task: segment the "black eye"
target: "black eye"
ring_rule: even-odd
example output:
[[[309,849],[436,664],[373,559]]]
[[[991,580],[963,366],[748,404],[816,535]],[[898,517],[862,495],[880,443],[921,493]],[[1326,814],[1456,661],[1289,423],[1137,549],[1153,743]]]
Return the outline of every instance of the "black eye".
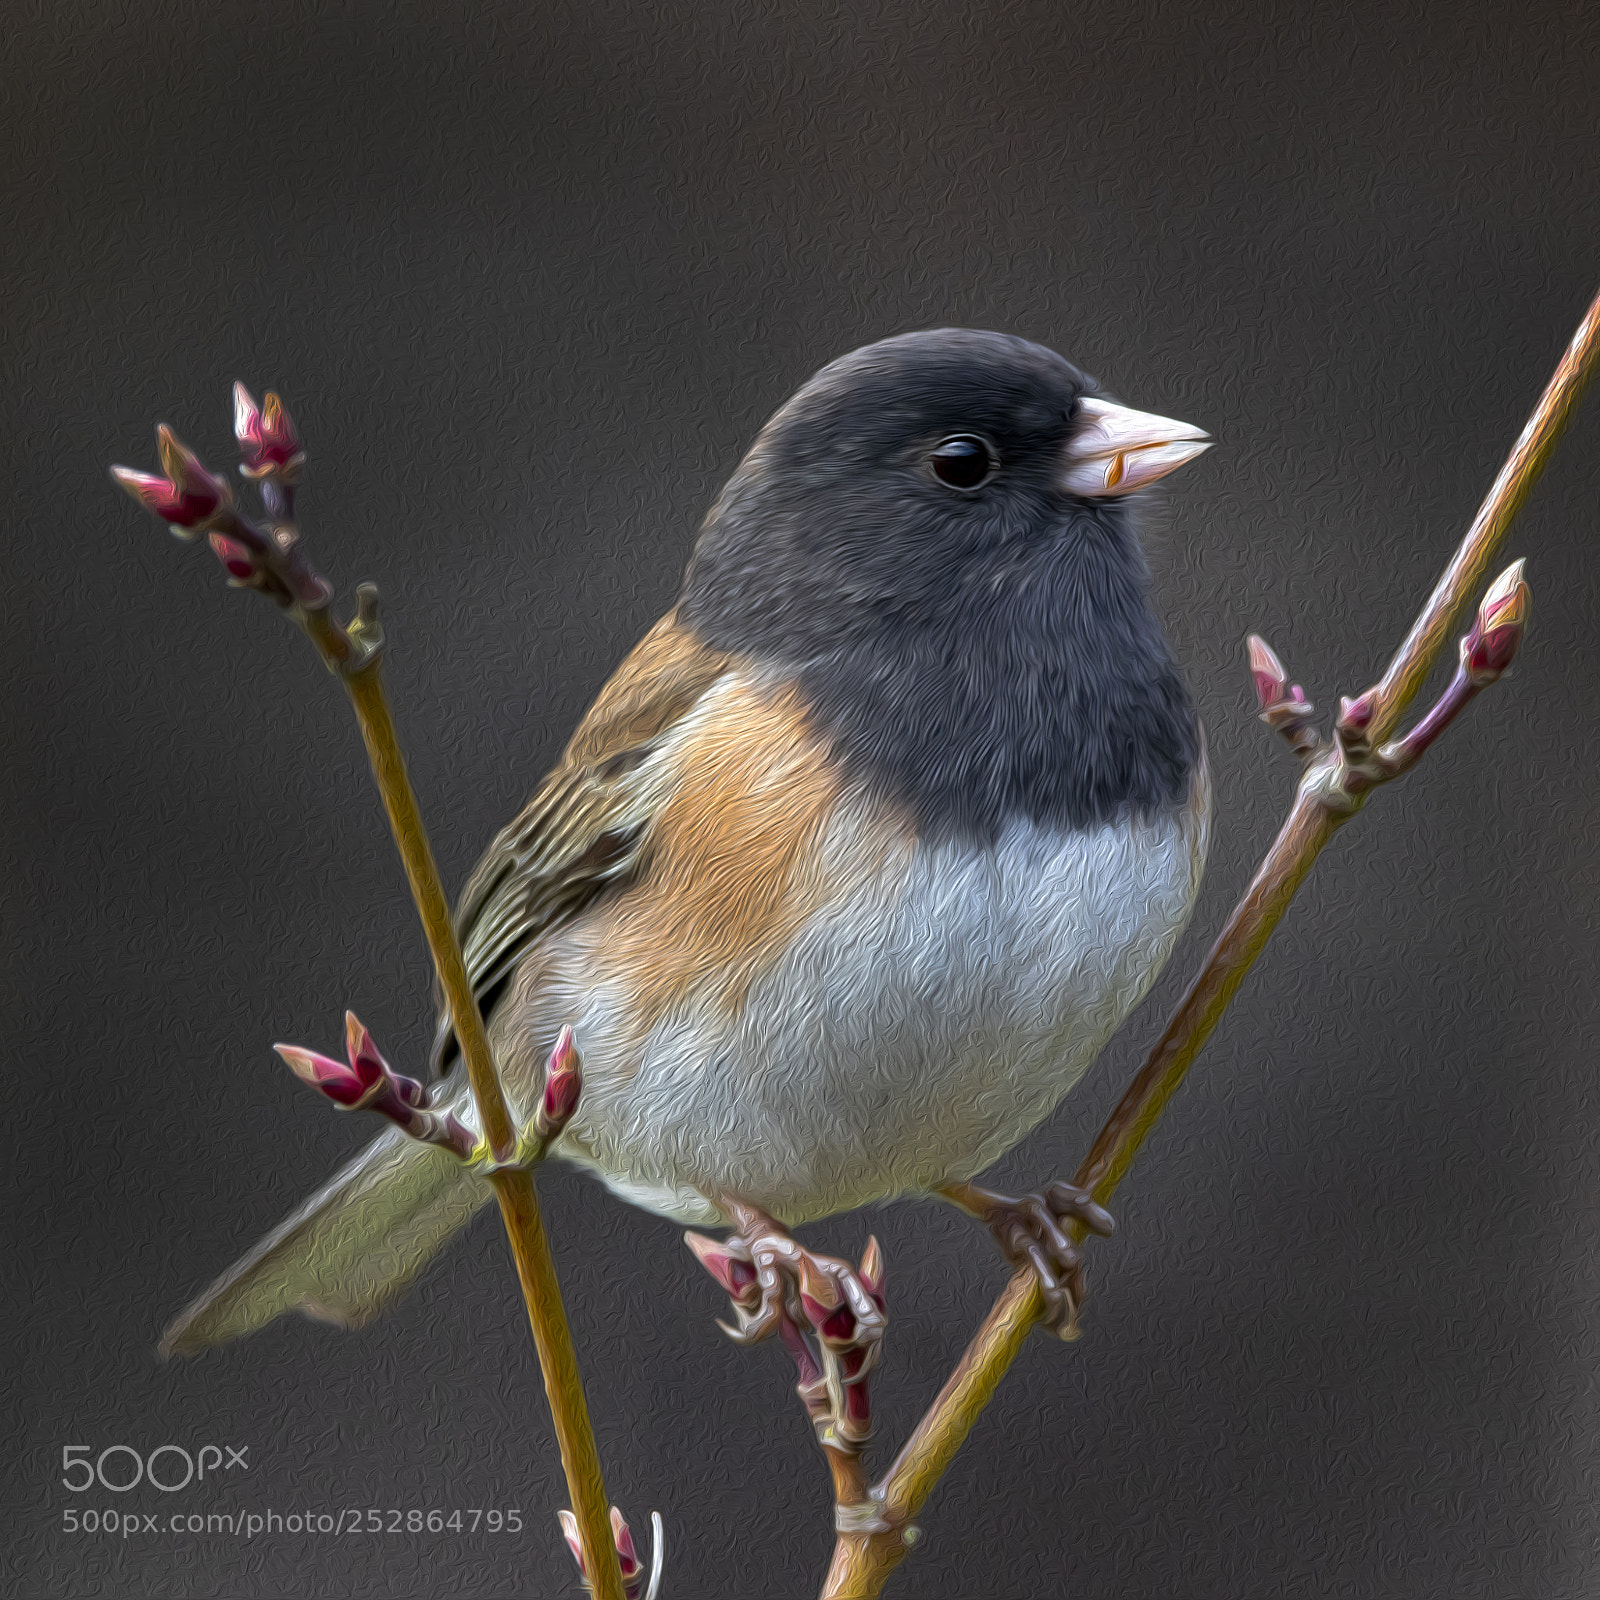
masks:
[[[971,435],[956,435],[942,441],[931,454],[930,463],[934,475],[943,483],[951,487],[964,490],[977,488],[994,474],[997,464],[992,448],[982,439]]]

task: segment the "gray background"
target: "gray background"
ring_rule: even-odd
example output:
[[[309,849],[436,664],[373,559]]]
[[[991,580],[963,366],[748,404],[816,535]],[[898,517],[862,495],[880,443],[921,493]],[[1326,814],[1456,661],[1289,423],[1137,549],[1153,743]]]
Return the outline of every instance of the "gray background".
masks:
[[[400,1063],[418,1062],[429,1028],[425,955],[340,693],[280,620],[111,491],[107,463],[151,464],[156,419],[226,465],[231,379],[283,390],[311,445],[307,533],[343,591],[371,576],[388,598],[393,699],[451,886],[534,784],[614,662],[671,600],[695,523],[763,418],[819,364],[867,339],[943,322],[1009,329],[1062,348],[1130,403],[1207,426],[1221,446],[1173,480],[1151,538],[1160,602],[1208,723],[1220,822],[1203,901],[1173,967],[1084,1088],[1002,1166],[1003,1181],[1038,1182],[1073,1167],[1268,841],[1291,787],[1289,763],[1253,718],[1240,641],[1260,628],[1322,705],[1371,680],[1434,580],[1596,286],[1596,22],[1570,6],[808,6],[52,4],[8,9],[0,101],[2,385],[6,1102],[5,1587],[19,1595],[567,1595],[574,1581],[552,1517],[564,1496],[535,1363],[497,1225],[484,1218],[386,1321],[352,1336],[296,1319],[202,1361],[160,1365],[152,1347],[165,1319],[362,1140],[275,1064],[272,1039],[333,1046],[348,1002]],[[1073,1350],[1033,1340],[924,1515],[927,1538],[892,1588],[904,1596],[1584,1596],[1600,1584],[1595,921],[1599,404],[1590,403],[1512,538],[1536,589],[1535,627],[1515,675],[1335,842],[1119,1199],[1120,1236],[1095,1252],[1087,1339]],[[735,1351],[711,1327],[721,1302],[667,1225],[553,1170],[540,1177],[612,1491],[636,1522],[665,1513],[672,1598],[811,1594],[828,1549],[826,1480],[777,1353]],[[945,1208],[906,1203],[813,1229],[822,1247],[885,1243],[895,1315],[878,1399],[886,1461],[1004,1279],[985,1237]],[[521,1537],[69,1538],[67,1505],[152,1511],[520,1506]],[[69,1495],[59,1484],[62,1445],[249,1444],[251,1470],[181,1494]]]

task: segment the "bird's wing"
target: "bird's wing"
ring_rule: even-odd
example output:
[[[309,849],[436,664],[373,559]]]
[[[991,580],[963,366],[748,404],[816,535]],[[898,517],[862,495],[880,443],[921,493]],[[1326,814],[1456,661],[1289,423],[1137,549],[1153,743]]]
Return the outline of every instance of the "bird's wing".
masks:
[[[457,908],[456,921],[470,981],[482,1009],[487,1012],[524,954],[542,936],[580,911],[609,885],[625,880],[635,868],[648,825],[664,797],[644,772],[653,749],[730,668],[730,656],[707,648],[669,612],[644,638],[608,681],[572,739],[562,759],[517,818],[499,834],[470,877]],[[432,1059],[441,1073],[458,1046],[443,1003]]]

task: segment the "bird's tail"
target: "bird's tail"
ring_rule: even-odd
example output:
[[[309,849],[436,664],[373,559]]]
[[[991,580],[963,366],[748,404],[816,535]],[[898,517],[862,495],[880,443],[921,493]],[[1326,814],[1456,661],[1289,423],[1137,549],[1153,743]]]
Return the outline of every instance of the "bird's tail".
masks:
[[[193,1301],[163,1333],[162,1354],[191,1354],[238,1338],[293,1310],[346,1327],[361,1326],[409,1286],[428,1261],[493,1195],[487,1183],[450,1154],[390,1128]]]

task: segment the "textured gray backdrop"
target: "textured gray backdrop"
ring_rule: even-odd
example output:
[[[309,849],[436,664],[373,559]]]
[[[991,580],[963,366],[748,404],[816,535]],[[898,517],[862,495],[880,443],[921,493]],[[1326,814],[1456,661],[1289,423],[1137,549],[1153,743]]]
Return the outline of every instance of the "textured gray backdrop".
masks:
[[[866,339],[945,322],[1008,329],[1060,347],[1130,403],[1204,424],[1221,445],[1173,481],[1152,545],[1161,604],[1209,725],[1220,825],[1204,898],[1171,970],[1086,1086],[1002,1167],[1019,1184],[1070,1170],[1267,842],[1290,788],[1289,764],[1253,718],[1240,641],[1260,628],[1322,705],[1369,682],[1432,583],[1597,284],[1597,21],[1571,6],[951,5],[53,3],[8,10],[0,102],[4,385],[0,386],[5,1039],[4,1585],[22,1596],[568,1595],[574,1580],[552,1516],[564,1497],[533,1354],[495,1223],[484,1218],[387,1321],[353,1336],[297,1320],[194,1363],[157,1362],[163,1320],[360,1142],[267,1053],[274,1038],[332,1045],[349,1002],[401,1063],[419,1060],[429,1026],[425,956],[340,694],[283,623],[111,491],[107,463],[150,464],[158,418],[223,465],[231,379],[282,388],[311,443],[307,530],[342,590],[371,576],[388,599],[393,697],[451,886],[535,782],[612,664],[670,600],[697,519],[761,421],[812,369]],[[1536,589],[1535,627],[1518,668],[1402,787],[1384,793],[1330,850],[1119,1201],[1120,1235],[1095,1253],[1087,1338],[1073,1350],[1034,1340],[933,1501],[897,1596],[1586,1596],[1600,1584],[1600,1347],[1596,748],[1600,400],[1581,415],[1513,539]],[[812,1594],[829,1546],[825,1479],[776,1353],[735,1351],[711,1327],[720,1302],[668,1226],[554,1170],[540,1178],[612,1490],[636,1521],[666,1515],[671,1598]],[[885,1446],[904,1436],[1003,1279],[986,1239],[946,1209],[904,1204],[812,1230],[831,1249],[883,1237],[895,1312],[879,1399]],[[336,1512],[337,1508],[520,1507],[521,1536],[71,1536],[64,1510]],[[248,1445],[248,1465],[175,1494],[64,1490],[61,1447]]]

